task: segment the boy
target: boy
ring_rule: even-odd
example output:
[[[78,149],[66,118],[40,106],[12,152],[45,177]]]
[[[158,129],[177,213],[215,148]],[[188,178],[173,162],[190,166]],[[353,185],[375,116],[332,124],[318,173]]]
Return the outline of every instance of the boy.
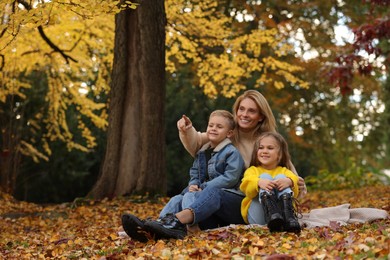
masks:
[[[174,215],[180,211],[189,207],[196,199],[200,192],[208,187],[225,188],[233,188],[239,185],[245,166],[243,159],[238,151],[232,144],[229,138],[232,137],[235,126],[234,116],[226,110],[216,110],[211,113],[206,131],[209,142],[204,145],[196,155],[193,165],[190,170],[190,180],[188,186],[182,193],[171,198],[170,200],[160,213],[159,220],[162,223],[166,223],[170,225],[178,219]],[[129,236],[140,241],[145,242],[147,239],[143,232],[137,232],[143,230],[143,222],[136,217],[130,214],[126,214],[122,216],[122,224],[125,231]],[[177,238],[185,237],[187,231],[184,224],[181,232],[177,233]],[[190,230],[197,230],[198,226],[193,226]]]

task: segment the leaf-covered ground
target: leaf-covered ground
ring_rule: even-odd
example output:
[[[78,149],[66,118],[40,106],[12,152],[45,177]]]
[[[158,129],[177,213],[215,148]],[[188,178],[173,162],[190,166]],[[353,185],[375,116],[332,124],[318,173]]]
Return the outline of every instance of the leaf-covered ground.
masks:
[[[117,234],[121,229],[120,217],[125,212],[130,212],[144,218],[157,216],[167,198],[152,202],[143,200],[143,198],[119,198],[114,200],[90,201],[82,199],[69,203],[45,206],[17,201],[5,194],[0,194],[0,258],[5,259],[338,259],[390,259],[390,219],[361,224],[305,229],[299,235],[288,233],[269,233],[267,229],[262,227],[250,227],[242,225],[214,230],[191,235],[182,240],[150,240],[146,245]],[[301,202],[302,212],[308,212],[312,209],[351,203],[351,208],[366,207],[383,209],[390,213],[390,186],[377,186],[353,190],[310,192]]]

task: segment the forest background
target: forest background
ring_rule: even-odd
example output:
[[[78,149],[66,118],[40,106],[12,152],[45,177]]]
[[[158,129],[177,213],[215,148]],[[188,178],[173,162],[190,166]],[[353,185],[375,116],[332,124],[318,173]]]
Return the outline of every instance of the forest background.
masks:
[[[157,1],[151,5],[141,0],[139,5],[128,1],[40,1],[7,1],[0,2],[2,22],[0,29],[0,165],[1,189],[21,200],[43,203],[56,203],[86,196],[101,198],[141,193],[175,195],[186,185],[193,158],[182,148],[175,123],[184,114],[188,115],[198,130],[204,130],[210,110],[219,109],[231,110],[235,97],[247,89],[257,89],[268,99],[278,123],[278,130],[287,138],[294,164],[311,189],[329,189],[354,188],[388,181],[382,171],[389,168],[390,85],[389,74],[389,49],[390,27],[387,0],[347,1]],[[123,154],[119,162],[132,162],[132,166],[123,167],[132,180],[120,181],[121,171],[107,166],[113,153]],[[131,82],[122,86],[126,94],[139,101],[128,99],[116,103],[120,74]],[[111,190],[98,189],[96,184],[108,174],[117,183],[124,183],[124,189],[114,184]],[[112,121],[114,109],[118,107],[130,109],[130,117]],[[164,75],[148,87],[149,79],[162,65]],[[120,122],[122,131],[119,135],[110,130],[111,122]],[[112,138],[125,135],[127,129],[129,138],[118,142],[121,150]],[[152,33],[155,23],[164,29],[165,34]],[[154,53],[157,44],[164,47],[164,53]],[[151,185],[145,184],[152,178],[159,180]],[[148,139],[150,129],[157,135]],[[142,183],[133,183],[139,179],[147,180]],[[128,65],[118,64],[122,58]],[[137,64],[145,70],[136,70]]]

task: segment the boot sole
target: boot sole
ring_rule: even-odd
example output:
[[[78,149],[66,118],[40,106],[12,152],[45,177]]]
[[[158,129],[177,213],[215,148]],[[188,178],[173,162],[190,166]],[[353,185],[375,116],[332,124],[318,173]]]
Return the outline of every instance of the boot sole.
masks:
[[[271,233],[272,232],[282,232],[284,228],[284,220],[281,214],[277,213],[276,213],[272,215],[267,225]]]
[[[295,226],[287,226],[285,227],[285,231],[294,233],[299,234],[301,232],[301,228],[298,224],[298,226],[294,225]]]
[[[122,216],[122,225],[124,230],[129,237],[138,241],[143,242],[147,242],[148,240],[147,236],[142,232],[147,232],[144,228],[144,224],[141,220],[134,216],[130,214],[126,214]]]

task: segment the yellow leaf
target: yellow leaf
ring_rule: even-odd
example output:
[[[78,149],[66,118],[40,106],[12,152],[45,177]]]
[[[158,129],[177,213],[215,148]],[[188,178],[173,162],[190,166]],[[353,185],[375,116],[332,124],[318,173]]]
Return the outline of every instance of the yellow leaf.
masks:
[[[109,237],[111,240],[115,240],[119,238],[118,237],[116,233],[111,233],[109,236]]]

